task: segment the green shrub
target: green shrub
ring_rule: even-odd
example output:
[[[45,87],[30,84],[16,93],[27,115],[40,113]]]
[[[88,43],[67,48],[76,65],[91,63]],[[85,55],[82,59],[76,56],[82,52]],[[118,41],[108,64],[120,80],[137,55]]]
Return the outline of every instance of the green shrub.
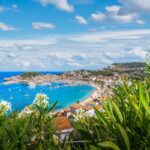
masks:
[[[23,79],[30,78],[32,78],[43,74],[36,72],[27,72],[22,74],[19,76]]]
[[[149,77],[150,77],[150,64],[147,64],[146,67],[146,71]]]
[[[145,81],[132,81],[132,85],[130,82],[130,85],[124,82],[122,85],[115,89],[114,88],[115,96],[111,98],[110,97],[107,101],[103,101],[103,105],[104,111],[97,111],[95,108],[96,117],[89,119],[85,124],[81,121],[75,123],[74,126],[82,138],[79,140],[84,140],[86,145],[88,148],[85,147],[85,149],[103,149],[108,148],[106,149],[137,150],[146,150],[150,149],[150,79],[145,79]]]
[[[99,149],[101,150],[105,149],[124,150],[150,150],[150,79],[148,78],[143,81],[124,81],[121,85],[114,89],[113,88],[115,95],[107,100],[108,101],[103,101],[103,110],[99,111],[95,108],[95,115],[86,113],[82,110],[78,110],[77,114],[76,114],[70,118],[71,122],[75,129],[70,135],[69,140],[66,139],[62,142],[60,142],[57,136],[54,126],[53,119],[55,116],[51,113],[54,109],[57,103],[56,103],[51,107],[49,106],[48,97],[43,94],[37,94],[36,98],[31,106],[27,106],[21,113],[14,112],[9,115],[7,113],[12,105],[4,101],[0,102],[0,150],[38,150],[78,150],[95,150]],[[149,64],[147,67],[147,72],[150,73]]]
[[[57,148],[56,141],[56,134],[53,123],[53,118],[56,116],[53,116],[51,112],[52,112],[56,105],[56,103],[51,107],[49,108],[48,98],[46,95],[42,94],[38,94],[35,99],[32,105],[31,106],[27,106],[21,113],[15,112],[14,112],[9,115],[5,115],[7,114],[3,112],[5,111],[0,111],[0,150],[24,150],[29,149],[27,150],[33,149],[31,150],[42,149],[48,149],[48,148],[52,149]]]

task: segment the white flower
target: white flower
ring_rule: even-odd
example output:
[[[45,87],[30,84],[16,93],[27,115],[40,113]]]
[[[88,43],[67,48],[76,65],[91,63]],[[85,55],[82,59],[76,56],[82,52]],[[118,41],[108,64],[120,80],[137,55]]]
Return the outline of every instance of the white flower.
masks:
[[[59,141],[59,137],[55,135],[53,135],[53,141],[55,145],[58,145]]]
[[[75,111],[77,112],[73,115],[75,123],[76,122],[86,122],[86,118],[87,119],[91,118],[95,116],[95,114],[94,110],[90,110],[85,112],[82,108],[79,109]]]
[[[24,108],[21,112],[22,113],[19,113],[18,117],[20,118],[24,117],[29,116],[33,113],[34,113],[34,108],[32,106],[28,106]]]
[[[130,81],[126,84],[130,87],[132,86],[132,82]]]
[[[36,95],[34,102],[32,103],[35,104],[39,106],[44,108],[48,107],[49,103],[49,99],[47,95],[39,93]]]
[[[48,114],[49,118],[52,118],[53,116],[52,112],[49,112]]]
[[[9,102],[2,100],[0,102],[0,112],[5,112],[6,113],[11,110],[11,106],[12,107],[10,102]]]
[[[81,108],[75,111],[77,112],[73,115],[74,119],[75,122],[79,122],[77,121],[82,122],[85,118],[85,111]]]
[[[94,117],[95,113],[94,109],[92,110],[90,110],[86,112],[87,116],[92,117]]]
[[[48,98],[49,99],[47,95],[38,93],[35,98],[35,100],[34,100],[32,105],[30,106],[25,107],[22,111],[23,112],[19,113],[18,117],[20,118],[23,117],[29,116],[36,111],[34,105],[35,104],[42,108],[46,108],[50,105],[49,104]],[[51,118],[51,115],[50,116]]]
[[[76,114],[83,114],[84,112],[85,111],[81,108],[76,110]]]

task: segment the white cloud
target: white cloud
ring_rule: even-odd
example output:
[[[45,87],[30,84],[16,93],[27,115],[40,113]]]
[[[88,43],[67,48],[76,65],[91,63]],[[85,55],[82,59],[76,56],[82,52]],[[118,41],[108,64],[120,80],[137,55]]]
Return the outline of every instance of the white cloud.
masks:
[[[74,8],[73,6],[69,4],[67,0],[40,0],[41,4],[45,6],[49,4],[51,4],[55,5],[58,9],[68,12],[73,12]]]
[[[132,11],[139,11],[137,12],[142,11],[150,11],[150,1],[148,0],[121,0],[121,1],[124,5],[126,8],[127,9],[131,10]]]
[[[93,27],[91,28],[89,28],[88,31],[91,32],[96,32],[97,30],[97,28]]]
[[[5,8],[2,6],[0,6],[0,13],[5,11]]]
[[[114,62],[143,61],[145,57],[145,51],[150,45],[150,30],[133,30],[111,31],[105,31],[97,32],[89,33],[91,32],[66,35],[50,35],[51,38],[47,37],[42,37],[41,39],[15,40],[0,40],[0,66],[2,71],[5,70],[9,71],[14,70],[30,70],[34,71],[41,70],[52,70],[56,71],[61,70],[86,69],[99,69],[108,65]]]
[[[9,58],[16,58],[16,55],[14,53],[10,53],[6,55],[8,59]]]
[[[135,48],[129,52],[130,54],[135,55],[141,58],[145,59],[146,57],[146,53],[148,53],[144,50],[142,49],[144,48],[138,47]]]
[[[19,7],[17,6],[19,5],[13,4],[12,5],[7,7],[1,6],[0,7],[0,14],[1,12],[10,11],[17,11]]]
[[[70,40],[77,42],[90,43],[99,43],[108,42],[106,41],[110,42],[111,40],[115,41],[113,40],[138,40],[143,38],[143,36],[146,37],[144,36],[149,36],[150,34],[150,30],[127,30],[123,31],[108,31],[96,32],[87,34],[83,34],[70,36]]]
[[[93,13],[91,14],[91,18],[95,21],[100,22],[104,21],[108,22],[112,22],[113,20],[113,22],[124,23],[129,23],[133,22],[138,18],[138,14],[134,12],[135,13],[131,12],[133,13],[123,13],[121,12],[122,8],[123,7],[117,6],[108,6],[104,9],[106,9],[106,12],[102,13],[103,12]]]
[[[144,21],[139,19],[140,20],[136,20],[136,23],[140,25],[144,25],[146,23]]]
[[[24,61],[20,62],[20,65],[24,67],[30,67],[31,63],[32,62],[27,61]]]
[[[56,26],[51,23],[41,22],[34,22],[33,24],[32,22],[32,27],[37,30],[44,29],[54,29],[55,27]]]
[[[31,50],[33,47],[34,45],[34,47],[41,46],[53,45],[57,43],[57,40],[54,36],[53,38],[49,38],[43,39],[45,38],[41,39],[36,39],[32,40],[34,39],[26,40],[4,40],[0,41],[0,48],[5,49],[9,49],[14,47],[18,49],[18,48],[20,49],[21,47],[21,50],[26,50],[24,51],[29,50]]]
[[[94,21],[98,21],[98,22],[106,20],[106,15],[103,13],[99,12],[97,13],[93,13],[92,12],[91,17]]]
[[[119,6],[113,5],[115,6],[108,6],[106,7],[106,11],[113,13],[115,13],[120,12],[118,11],[122,8]]]
[[[79,15],[76,15],[75,18],[77,22],[84,25],[88,24],[87,20],[83,17]]]
[[[10,6],[14,9],[18,9],[18,5],[14,4],[13,4]]]
[[[120,15],[118,14],[111,16],[112,20],[117,21],[115,22],[126,23],[131,23],[132,22],[137,18],[137,14],[135,13],[129,13],[131,14]]]
[[[33,47],[31,46],[22,46],[21,49],[27,51],[29,51],[33,49]]]
[[[2,22],[0,22],[0,30],[7,31],[11,31],[15,30],[14,27],[13,27]]]

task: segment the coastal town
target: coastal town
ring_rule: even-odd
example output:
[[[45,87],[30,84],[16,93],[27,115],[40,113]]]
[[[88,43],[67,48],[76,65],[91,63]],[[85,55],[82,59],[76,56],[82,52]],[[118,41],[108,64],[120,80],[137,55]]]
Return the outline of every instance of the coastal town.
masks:
[[[123,78],[133,78],[142,80],[143,77],[139,75],[144,71],[144,63],[129,63],[127,64],[114,64],[111,66],[102,70],[93,71],[87,70],[82,70],[66,72],[61,74],[56,75],[50,74],[30,73],[26,73],[22,75],[18,75],[13,77],[7,78],[5,80],[4,84],[23,83],[28,85],[34,87],[37,85],[47,85],[51,83],[52,82],[61,82],[67,84],[75,85],[80,84],[88,84],[96,88],[92,91],[90,97],[87,98],[83,101],[79,101],[75,104],[70,105],[69,107],[59,111],[55,112],[57,116],[55,120],[56,129],[58,134],[61,139],[63,139],[67,136],[69,136],[69,134],[72,130],[72,126],[69,122],[69,118],[74,115],[77,111],[81,110],[85,113],[89,114],[90,115],[94,115],[94,109],[96,109],[103,112],[102,101],[107,101],[107,98],[113,96],[114,94],[112,90],[112,88],[117,86],[120,85]]]
[[[118,82],[122,77],[126,77],[131,78],[142,80],[145,76],[146,74],[144,73],[145,63],[139,62],[136,62],[132,63],[127,63],[113,64],[101,70],[93,70],[95,71],[89,70],[75,70],[57,74],[44,74],[36,72],[27,72],[20,75],[15,76],[7,78],[4,79],[4,83],[2,84],[24,83],[32,86],[40,85],[47,85],[53,82],[60,82],[68,84],[77,84],[81,83],[81,84],[90,82],[98,84],[103,84],[101,83],[110,84]]]

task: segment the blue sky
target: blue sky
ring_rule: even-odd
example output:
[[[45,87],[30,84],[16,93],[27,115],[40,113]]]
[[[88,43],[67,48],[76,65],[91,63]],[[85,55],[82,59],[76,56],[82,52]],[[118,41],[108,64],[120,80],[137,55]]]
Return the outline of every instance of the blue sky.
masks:
[[[114,62],[140,61],[144,61],[146,52],[150,45],[150,27],[149,23],[150,19],[150,0],[0,0],[0,71],[22,71],[29,70],[38,71],[51,70],[55,71],[58,70],[87,69],[99,69],[108,65]]]

